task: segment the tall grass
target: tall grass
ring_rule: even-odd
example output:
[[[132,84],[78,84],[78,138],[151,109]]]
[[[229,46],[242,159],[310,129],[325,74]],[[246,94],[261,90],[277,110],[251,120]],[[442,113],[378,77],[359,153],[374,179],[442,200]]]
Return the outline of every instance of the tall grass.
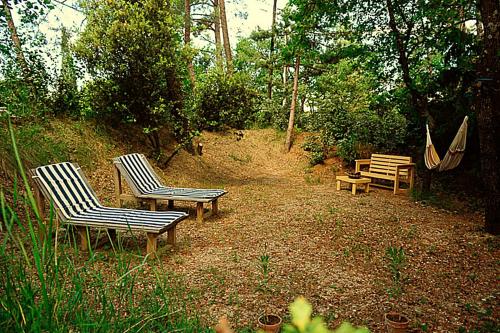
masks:
[[[192,332],[211,331],[201,325],[197,312],[193,309],[191,297],[181,278],[165,270],[160,263],[149,261],[130,252],[114,248],[106,252],[81,253],[72,241],[71,233],[66,232],[64,238],[53,234],[54,214],[52,208],[45,225],[41,219],[22,164],[10,120],[8,126],[11,140],[13,159],[17,165],[17,171],[22,184],[16,184],[8,200],[2,187],[0,191],[0,332],[169,332],[173,331]],[[42,240],[38,232],[40,228],[48,228]]]

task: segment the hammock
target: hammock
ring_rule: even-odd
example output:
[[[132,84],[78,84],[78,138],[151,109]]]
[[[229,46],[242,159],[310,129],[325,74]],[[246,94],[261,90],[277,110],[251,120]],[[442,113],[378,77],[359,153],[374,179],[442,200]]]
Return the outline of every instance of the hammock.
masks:
[[[425,163],[428,169],[436,169],[441,172],[452,169],[458,166],[464,154],[466,145],[467,129],[467,125],[468,117],[466,116],[463,122],[449,148],[443,160],[440,160],[432,142],[428,125],[426,125],[427,135],[427,140],[424,158],[425,159]]]

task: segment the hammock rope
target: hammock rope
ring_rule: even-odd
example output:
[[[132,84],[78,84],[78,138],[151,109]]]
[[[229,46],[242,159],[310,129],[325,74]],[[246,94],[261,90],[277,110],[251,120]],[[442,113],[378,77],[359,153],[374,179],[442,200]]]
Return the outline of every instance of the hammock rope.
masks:
[[[467,134],[468,121],[468,117],[466,116],[455,137],[447,151],[445,156],[442,161],[438,155],[432,142],[428,125],[426,125],[427,135],[427,140],[424,158],[426,166],[429,170],[436,169],[441,172],[442,171],[451,170],[459,165],[463,157],[465,151]]]

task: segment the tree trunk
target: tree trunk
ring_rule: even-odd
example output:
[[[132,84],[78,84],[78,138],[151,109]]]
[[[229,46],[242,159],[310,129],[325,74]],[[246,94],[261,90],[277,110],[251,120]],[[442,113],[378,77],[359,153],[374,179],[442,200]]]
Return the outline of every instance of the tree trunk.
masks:
[[[216,61],[217,67],[222,70],[223,68],[222,49],[221,36],[220,11],[219,0],[214,0],[214,25],[215,41],[216,47],[215,51]]]
[[[273,56],[274,52],[275,36],[276,32],[275,30],[276,22],[277,0],[274,0],[273,3],[272,23],[271,32],[270,56],[269,57],[269,72],[268,93],[268,98],[271,99],[272,97],[273,77],[274,61]]]
[[[402,35],[397,26],[395,18],[394,9],[393,5],[392,0],[386,0],[387,7],[389,18],[389,24],[391,31],[395,37],[396,45],[398,53],[398,60],[401,67],[402,72],[403,76],[403,80],[410,93],[412,102],[412,106],[416,112],[418,109],[418,103],[419,99],[418,92],[414,89],[409,70],[409,65],[407,51],[406,47],[404,43]]]
[[[232,75],[233,69],[233,67],[231,50],[229,38],[227,20],[226,15],[225,4],[225,0],[219,0],[220,14],[220,20],[223,39],[223,42],[224,50],[226,58],[226,68],[228,73]]]
[[[282,107],[285,108],[287,103],[287,91],[288,73],[288,65],[285,63],[283,67],[283,98]],[[286,47],[288,40],[286,32],[284,37]]]
[[[184,42],[186,46],[189,46],[190,42],[191,32],[191,7],[190,0],[185,0],[185,6],[184,29]],[[193,87],[194,87],[195,83],[195,76],[193,63],[191,54],[188,54],[187,64],[189,75],[190,80]]]
[[[12,42],[13,42],[18,64],[20,67],[23,73],[25,81],[31,86],[33,94],[35,91],[35,89],[31,75],[31,71],[29,67],[23,52],[21,44],[17,31],[16,27],[12,18],[12,16],[7,0],[2,0],[3,7],[7,23],[10,33]]]
[[[497,103],[500,99],[500,59],[498,55],[500,50],[500,4],[498,0],[480,0],[479,5],[484,28],[483,51],[478,68],[478,81],[479,91],[477,99],[478,125],[480,145],[482,177],[485,189],[485,227],[487,232],[497,235],[500,233],[500,173],[499,169],[500,163],[500,116]]]
[[[295,65],[294,79],[292,97],[291,105],[290,110],[289,122],[287,132],[285,146],[286,152],[289,152],[291,148],[295,117],[295,113],[296,105],[298,90],[298,83],[300,63],[300,57],[301,56],[297,55]]]

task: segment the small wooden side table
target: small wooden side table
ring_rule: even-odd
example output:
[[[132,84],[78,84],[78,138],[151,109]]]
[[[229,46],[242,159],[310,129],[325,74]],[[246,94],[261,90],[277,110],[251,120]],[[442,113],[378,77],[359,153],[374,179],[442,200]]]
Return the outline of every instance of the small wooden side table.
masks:
[[[351,184],[352,190],[352,194],[355,195],[357,189],[357,185],[361,184],[365,184],[365,193],[368,193],[371,180],[370,178],[360,178],[358,179],[350,178],[347,176],[337,176],[336,179],[336,186],[337,190],[341,190],[341,182],[345,182]]]

